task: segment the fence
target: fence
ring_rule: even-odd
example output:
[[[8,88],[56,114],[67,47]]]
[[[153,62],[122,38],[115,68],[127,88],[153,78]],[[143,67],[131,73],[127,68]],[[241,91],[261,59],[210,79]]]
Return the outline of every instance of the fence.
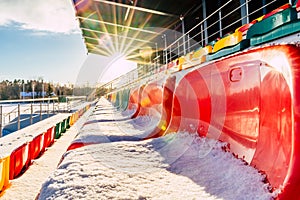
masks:
[[[36,99],[14,100],[10,100],[0,101],[0,138],[4,135],[11,133],[9,132],[5,132],[5,127],[13,127],[19,130],[23,127],[30,125],[38,121],[40,121],[53,115],[57,113],[66,112],[72,112],[75,108],[87,100],[85,96],[69,96],[65,97],[66,101],[62,103],[57,100],[60,98],[40,98]]]

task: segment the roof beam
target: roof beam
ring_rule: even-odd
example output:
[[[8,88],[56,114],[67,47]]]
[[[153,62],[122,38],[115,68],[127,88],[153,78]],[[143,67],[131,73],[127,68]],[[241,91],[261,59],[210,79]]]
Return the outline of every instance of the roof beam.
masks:
[[[143,48],[140,46],[138,46],[143,44],[138,44],[136,45],[132,46],[134,45],[125,45],[129,47],[130,47],[134,50],[139,50]],[[90,37],[86,36],[83,37],[85,38],[97,41],[99,42],[99,45],[103,44],[102,41],[95,38]],[[93,46],[100,49],[101,47],[101,49],[105,49],[100,46],[100,48],[99,48],[99,46],[98,45],[89,43],[89,45],[93,45]],[[111,43],[115,45],[115,43],[113,42]]]
[[[143,32],[153,34],[157,34],[157,32],[152,31],[139,28],[132,27],[128,26],[120,25],[121,24],[116,24],[104,21],[93,19],[88,18],[79,16],[76,18],[86,21],[86,20],[89,21],[100,23],[108,25],[115,26],[127,29]]]
[[[98,52],[96,53],[100,55],[109,56],[113,54],[104,50],[107,50],[102,48],[101,49],[92,44],[91,44],[87,42],[86,43],[86,47],[88,51],[89,52],[93,51],[94,52]]]
[[[140,11],[149,13],[159,15],[173,17],[179,17],[177,16],[172,14],[166,13],[159,11],[145,8],[141,7],[134,6],[120,3],[115,2],[111,1],[103,0],[95,0],[93,1],[97,2],[113,5],[122,7]]]
[[[128,37],[116,34],[105,32],[91,29],[85,28],[80,28],[83,30],[95,33],[106,34],[113,36],[119,37],[121,38],[125,38],[136,41],[148,43],[154,44],[156,43],[145,40],[133,38],[132,37]]]

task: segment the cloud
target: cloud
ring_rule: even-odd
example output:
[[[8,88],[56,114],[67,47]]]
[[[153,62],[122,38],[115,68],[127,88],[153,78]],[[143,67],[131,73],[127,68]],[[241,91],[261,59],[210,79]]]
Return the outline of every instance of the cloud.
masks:
[[[79,32],[78,22],[76,20],[74,11],[73,6],[71,0],[0,0],[0,26],[6,26],[15,25],[22,29],[32,30],[39,32],[44,32],[63,33],[68,34],[76,32]]]

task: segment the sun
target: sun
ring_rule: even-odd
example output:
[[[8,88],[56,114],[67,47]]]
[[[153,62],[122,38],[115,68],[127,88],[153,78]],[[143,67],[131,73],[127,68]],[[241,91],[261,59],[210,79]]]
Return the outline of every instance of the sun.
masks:
[[[106,67],[100,78],[99,82],[108,82],[117,78],[137,68],[137,63],[136,63],[132,61],[126,60],[125,55],[124,55],[120,53],[115,53],[114,55],[110,57],[110,62]]]

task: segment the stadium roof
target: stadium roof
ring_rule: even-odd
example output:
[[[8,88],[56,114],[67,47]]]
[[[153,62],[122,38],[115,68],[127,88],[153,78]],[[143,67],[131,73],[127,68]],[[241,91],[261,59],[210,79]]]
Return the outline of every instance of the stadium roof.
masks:
[[[185,1],[179,0],[117,0],[73,0],[74,5],[86,47],[89,53],[100,54],[100,55],[109,56],[117,52],[122,53],[130,60],[137,60],[140,56],[141,50],[151,47],[153,49],[157,47],[157,40],[162,41],[163,34],[165,30],[178,28],[181,22],[181,17],[195,12],[201,8],[201,2],[194,0]]]

